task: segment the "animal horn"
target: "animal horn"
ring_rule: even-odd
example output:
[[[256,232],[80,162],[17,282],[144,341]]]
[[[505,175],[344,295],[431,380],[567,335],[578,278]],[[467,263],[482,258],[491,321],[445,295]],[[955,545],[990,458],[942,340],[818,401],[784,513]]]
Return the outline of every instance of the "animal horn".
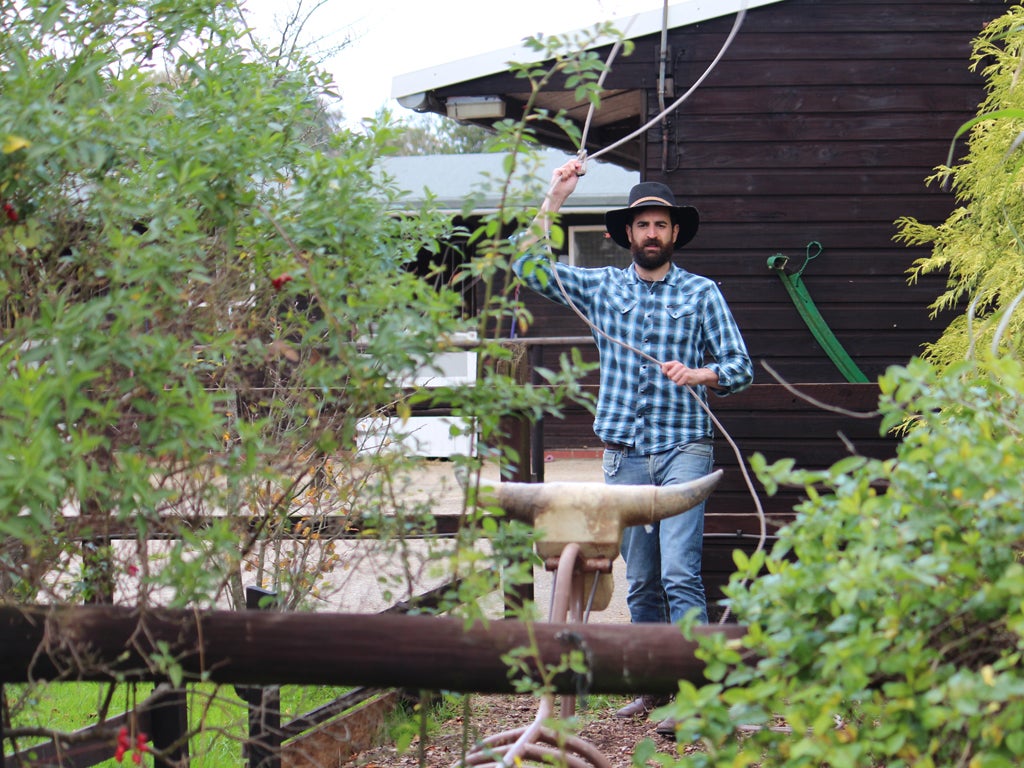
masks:
[[[652,523],[682,512],[695,506],[706,499],[721,479],[722,469],[685,483],[664,486],[642,485],[610,485],[598,482],[500,483],[494,489],[498,505],[513,519],[532,524],[541,515],[559,512],[614,516],[622,526],[628,526]]]

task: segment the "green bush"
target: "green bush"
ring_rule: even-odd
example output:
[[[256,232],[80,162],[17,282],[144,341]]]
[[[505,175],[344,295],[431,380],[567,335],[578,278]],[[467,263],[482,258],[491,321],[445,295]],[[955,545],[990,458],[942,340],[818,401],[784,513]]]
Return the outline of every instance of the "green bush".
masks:
[[[970,66],[984,75],[987,93],[976,118],[958,130],[954,151],[961,150],[959,136],[967,137],[967,148],[962,161],[952,166],[953,150],[948,165],[939,167],[930,182],[950,185],[960,205],[938,226],[907,217],[897,220],[900,241],[917,245],[932,245],[932,253],[917,260],[909,274],[912,281],[929,274],[946,275],[946,288],[930,306],[934,313],[956,312],[939,339],[925,347],[926,358],[942,364],[965,359],[976,346],[989,345],[997,335],[1003,348],[1019,353],[1024,335],[1024,318],[1013,311],[1024,290],[1024,242],[1021,222],[1024,217],[1024,202],[1019,195],[1024,156],[1020,149],[1024,132],[1024,96],[1019,85],[1021,55],[1024,51],[1024,6],[1013,2],[1003,15],[990,22],[974,42]],[[1006,319],[1008,330],[1000,334],[999,326]]]
[[[891,427],[911,417],[914,424],[889,462],[851,457],[820,473],[794,470],[790,462],[755,463],[767,486],[797,483],[808,495],[770,554],[737,558],[738,569],[726,591],[737,621],[750,629],[742,644],[706,643],[703,652],[713,684],[698,689],[686,685],[677,705],[683,740],[698,740],[706,750],[690,759],[695,765],[829,766],[1019,766],[1024,755],[1024,672],[1021,668],[1024,580],[1019,548],[1024,536],[1024,478],[1019,470],[1024,462],[1024,366],[1013,358],[961,363],[941,372],[922,360],[889,371],[881,378],[883,426]]]
[[[296,50],[267,51],[249,36],[239,4],[188,0],[145,2],[28,0],[0,5],[0,501],[0,604],[108,604],[202,608],[242,607],[244,582],[275,592],[283,609],[330,609],[364,555],[386,558],[381,590],[386,600],[410,597],[424,580],[458,579],[458,609],[469,619],[480,617],[480,598],[531,576],[532,531],[482,515],[476,492],[484,461],[520,462],[514,451],[501,449],[504,418],[558,415],[565,396],[581,397],[579,356],[539,373],[545,385],[532,387],[512,377],[513,350],[500,339],[512,323],[529,320],[513,293],[508,235],[532,219],[543,190],[520,191],[521,173],[539,186],[524,145],[532,140],[530,121],[567,122],[547,113],[500,126],[499,148],[513,150],[501,188],[504,205],[472,232],[453,233],[450,219],[430,207],[410,211],[405,194],[379,170],[379,156],[401,142],[385,116],[359,134],[335,128],[330,81]],[[398,448],[404,422],[418,404],[441,398],[479,439],[475,455],[455,458],[467,480],[461,530],[454,539],[429,539],[415,555],[406,535],[430,525],[433,500],[408,493],[412,458]],[[479,338],[480,385],[409,394],[404,385],[462,333]],[[422,269],[423,255],[440,253],[453,240],[470,243],[478,257],[452,275]],[[4,697],[7,742],[40,735],[23,703]],[[582,98],[596,98],[600,61],[588,54],[581,63],[562,57]],[[397,432],[385,450],[363,450],[367,418],[395,416]],[[363,537],[349,555],[319,536],[319,522],[362,529]],[[187,685],[177,660],[166,649],[146,660],[152,672]],[[541,88],[547,76],[527,66],[530,88]]]
[[[508,260],[499,247],[447,284],[412,268],[424,253],[439,253],[452,222],[429,207],[410,211],[403,191],[376,167],[398,128],[382,120],[360,134],[334,129],[329,79],[293,49],[285,58],[254,45],[234,4],[185,2],[57,4],[35,0],[2,9],[0,88],[0,366],[0,599],[11,602],[109,601],[180,606],[242,605],[241,575],[280,594],[286,607],[309,606],[325,576],[351,566],[304,521],[331,516],[374,530],[382,553],[397,560],[408,555],[394,540],[432,515],[430,500],[410,501],[405,485],[410,459],[399,450],[364,451],[367,417],[397,416],[391,447],[399,446],[403,421],[428,394],[409,395],[402,385],[462,333],[475,332],[482,339],[516,309],[505,283],[490,287]],[[502,415],[554,412],[573,375],[549,372],[551,389],[524,387],[496,370],[512,354],[495,342],[479,351],[488,386],[437,391],[484,441],[476,456],[460,458],[474,471],[496,450]],[[495,588],[499,576],[472,552],[479,534],[469,525],[465,537],[432,548],[427,558],[452,575],[476,575],[482,591]],[[404,597],[424,565],[403,563],[384,589]],[[474,279],[487,285],[477,316],[469,314]],[[495,220],[507,225],[523,213],[503,213]],[[125,542],[110,538],[113,530],[134,534]],[[525,546],[512,535],[498,545]]]
[[[437,213],[398,217],[400,190],[372,170],[387,132],[366,136],[326,132],[328,81],[299,58],[286,68],[251,51],[233,5],[176,1],[158,4],[28,2],[4,9],[3,66],[0,71],[0,193],[6,213],[0,227],[0,442],[1,586],[7,600],[106,600],[115,592],[130,602],[202,606],[241,601],[239,571],[247,561],[294,606],[312,591],[311,580],[334,561],[326,546],[299,577],[269,560],[263,542],[220,512],[254,516],[261,535],[294,514],[359,513],[359,495],[342,475],[346,461],[355,464],[359,420],[402,399],[400,381],[438,349],[438,340],[465,327],[458,293],[434,288],[407,269],[421,248],[431,248],[447,224]],[[135,546],[115,546],[105,536],[111,523],[130,523]],[[327,475],[332,503],[318,506],[302,494]],[[177,539],[157,560],[145,541],[171,530]],[[204,515],[210,527],[197,535],[183,520]],[[82,555],[76,554],[76,535],[87,541]],[[61,512],[82,515],[70,523]]]

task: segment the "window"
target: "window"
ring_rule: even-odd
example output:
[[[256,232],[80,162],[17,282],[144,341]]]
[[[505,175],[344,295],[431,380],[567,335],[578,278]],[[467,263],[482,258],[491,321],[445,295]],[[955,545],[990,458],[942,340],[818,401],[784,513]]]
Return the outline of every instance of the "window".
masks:
[[[569,226],[569,264],[584,267],[597,267],[612,266],[625,269],[632,261],[630,251],[616,244],[606,233],[605,227],[601,225]]]

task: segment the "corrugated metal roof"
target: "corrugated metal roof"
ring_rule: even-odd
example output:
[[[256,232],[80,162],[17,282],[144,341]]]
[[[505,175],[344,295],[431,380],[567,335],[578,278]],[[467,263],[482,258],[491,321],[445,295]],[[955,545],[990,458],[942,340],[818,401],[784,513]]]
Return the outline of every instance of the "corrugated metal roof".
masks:
[[[496,184],[487,184],[487,180],[503,179],[505,175],[505,153],[469,153],[463,154],[388,157],[379,161],[382,171],[393,178],[400,188],[410,193],[404,200],[414,207],[426,199],[428,190],[434,197],[436,205],[445,211],[461,211],[467,198],[477,192],[481,195],[474,205],[474,210],[481,212],[495,209],[499,204],[499,190]],[[641,180],[638,172],[626,170],[616,165],[595,161],[588,163],[586,175],[581,178],[576,191],[562,208],[565,213],[600,212],[626,204],[629,189]],[[538,205],[554,170],[573,156],[549,148],[537,154],[536,180],[541,191],[533,204]]]
[[[424,100],[421,95],[435,89],[506,71],[510,61],[523,62],[534,62],[543,58],[536,52],[521,45],[506,48],[396,76],[392,80],[392,97],[412,110]],[[778,3],[785,0],[684,0],[668,7],[668,28],[677,28],[728,15],[747,9]],[[616,21],[616,25],[629,40],[660,32],[663,25],[664,8],[659,7],[654,10],[642,13]],[[609,44],[615,41],[608,38],[595,42],[594,48]],[[581,28],[577,33],[585,32],[586,28]]]

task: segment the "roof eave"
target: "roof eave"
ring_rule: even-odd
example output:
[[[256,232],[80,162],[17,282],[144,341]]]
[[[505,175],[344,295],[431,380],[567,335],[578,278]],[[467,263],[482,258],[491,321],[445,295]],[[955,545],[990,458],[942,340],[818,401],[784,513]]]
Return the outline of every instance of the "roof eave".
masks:
[[[534,63],[545,60],[541,53],[524,45],[518,45],[489,52],[472,57],[439,64],[412,72],[395,76],[392,81],[392,97],[404,107],[417,111],[430,111],[430,93],[437,89],[507,71],[510,63]],[[669,28],[678,28],[757,7],[778,3],[786,0],[685,0],[667,7],[667,24]],[[626,39],[634,39],[659,32],[666,21],[664,8],[612,20]],[[602,36],[595,39],[589,49],[601,47],[615,42],[616,37]],[[586,33],[586,27],[575,31],[575,35]],[[568,33],[568,37],[573,40],[574,33]]]

